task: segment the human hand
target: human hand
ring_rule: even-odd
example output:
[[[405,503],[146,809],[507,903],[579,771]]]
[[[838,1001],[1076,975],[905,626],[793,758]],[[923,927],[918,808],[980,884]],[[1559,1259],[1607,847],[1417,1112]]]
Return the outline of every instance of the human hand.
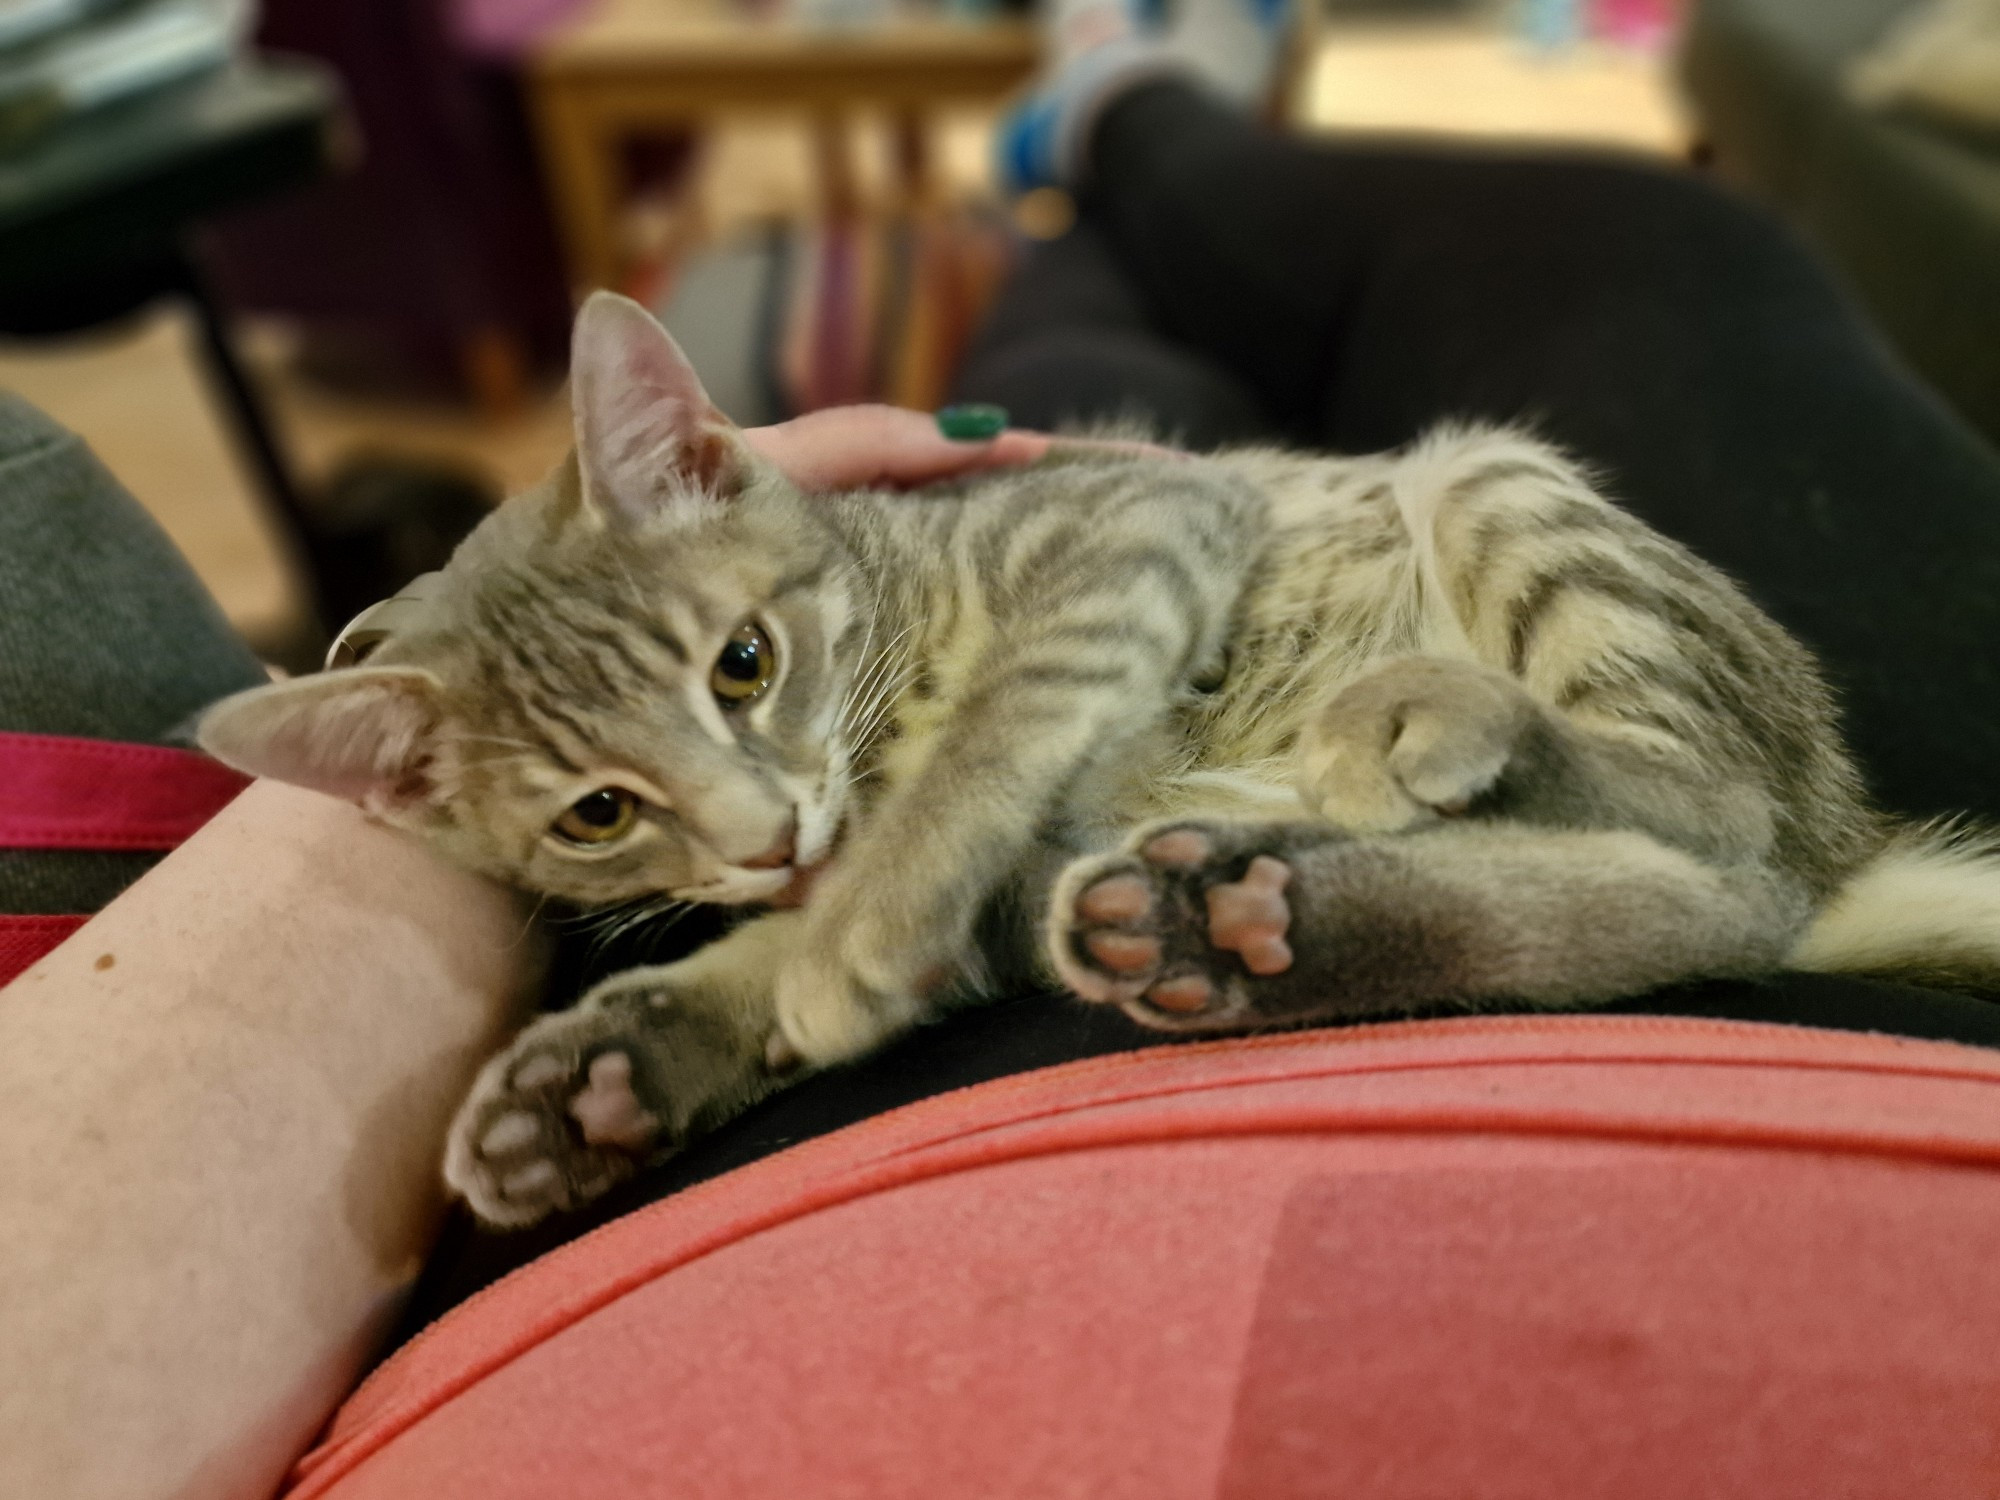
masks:
[[[991,468],[1030,463],[1044,456],[1054,440],[1043,434],[1011,430],[984,441],[961,441],[944,438],[931,414],[879,404],[829,408],[771,426],[745,430],[744,439],[804,490],[839,490],[872,486],[911,487]]]
[[[877,404],[823,409],[783,423],[743,431],[744,440],[804,490],[840,490],[874,486],[913,487],[979,471],[1035,462],[1055,447],[1087,447],[1154,457],[1185,457],[1174,450],[1143,442],[1062,438],[1020,429],[1008,429],[993,439],[966,441],[944,438],[932,414]]]

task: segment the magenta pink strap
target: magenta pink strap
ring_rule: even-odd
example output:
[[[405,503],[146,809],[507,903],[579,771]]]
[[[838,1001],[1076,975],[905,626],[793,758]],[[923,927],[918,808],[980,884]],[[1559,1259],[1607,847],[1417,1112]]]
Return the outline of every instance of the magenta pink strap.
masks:
[[[0,987],[6,984],[64,941],[89,919],[80,915],[0,915]]]
[[[180,844],[248,785],[247,778],[196,753],[155,746],[0,731],[0,849],[168,850]],[[9,981],[83,925],[82,915],[0,915],[0,986]]]
[[[245,777],[197,753],[155,746],[0,731],[0,848],[38,849],[165,850],[177,846],[225,806],[249,783]]]

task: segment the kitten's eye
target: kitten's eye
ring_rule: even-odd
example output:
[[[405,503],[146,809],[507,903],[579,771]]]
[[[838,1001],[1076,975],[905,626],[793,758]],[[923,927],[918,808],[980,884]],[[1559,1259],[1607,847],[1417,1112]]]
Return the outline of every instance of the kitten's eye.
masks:
[[[553,826],[557,835],[572,843],[587,845],[601,845],[621,837],[630,830],[637,817],[639,797],[623,788],[607,787],[588,794],[574,803],[557,818]]]
[[[737,629],[718,656],[711,674],[711,689],[725,707],[739,706],[752,700],[766,690],[775,673],[776,653],[764,632],[755,623],[746,623]]]

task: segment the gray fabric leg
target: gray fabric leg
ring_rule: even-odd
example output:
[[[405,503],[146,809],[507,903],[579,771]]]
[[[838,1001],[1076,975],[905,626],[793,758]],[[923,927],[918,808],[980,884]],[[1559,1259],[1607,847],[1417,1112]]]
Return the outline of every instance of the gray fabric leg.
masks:
[[[162,531],[77,438],[18,397],[0,391],[0,730],[164,743],[204,706],[229,693],[264,680],[264,671]],[[148,854],[0,850],[0,911],[20,913],[88,912],[103,905],[158,859]]]

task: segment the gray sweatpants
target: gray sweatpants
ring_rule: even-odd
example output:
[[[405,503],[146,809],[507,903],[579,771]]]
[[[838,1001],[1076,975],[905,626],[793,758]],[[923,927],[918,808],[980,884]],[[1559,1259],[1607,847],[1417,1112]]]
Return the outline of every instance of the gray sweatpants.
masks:
[[[265,679],[262,668],[163,532],[78,438],[11,393],[0,392],[0,730],[164,743],[210,701]],[[0,913],[82,913],[101,907],[159,858],[153,854],[0,850]]]

